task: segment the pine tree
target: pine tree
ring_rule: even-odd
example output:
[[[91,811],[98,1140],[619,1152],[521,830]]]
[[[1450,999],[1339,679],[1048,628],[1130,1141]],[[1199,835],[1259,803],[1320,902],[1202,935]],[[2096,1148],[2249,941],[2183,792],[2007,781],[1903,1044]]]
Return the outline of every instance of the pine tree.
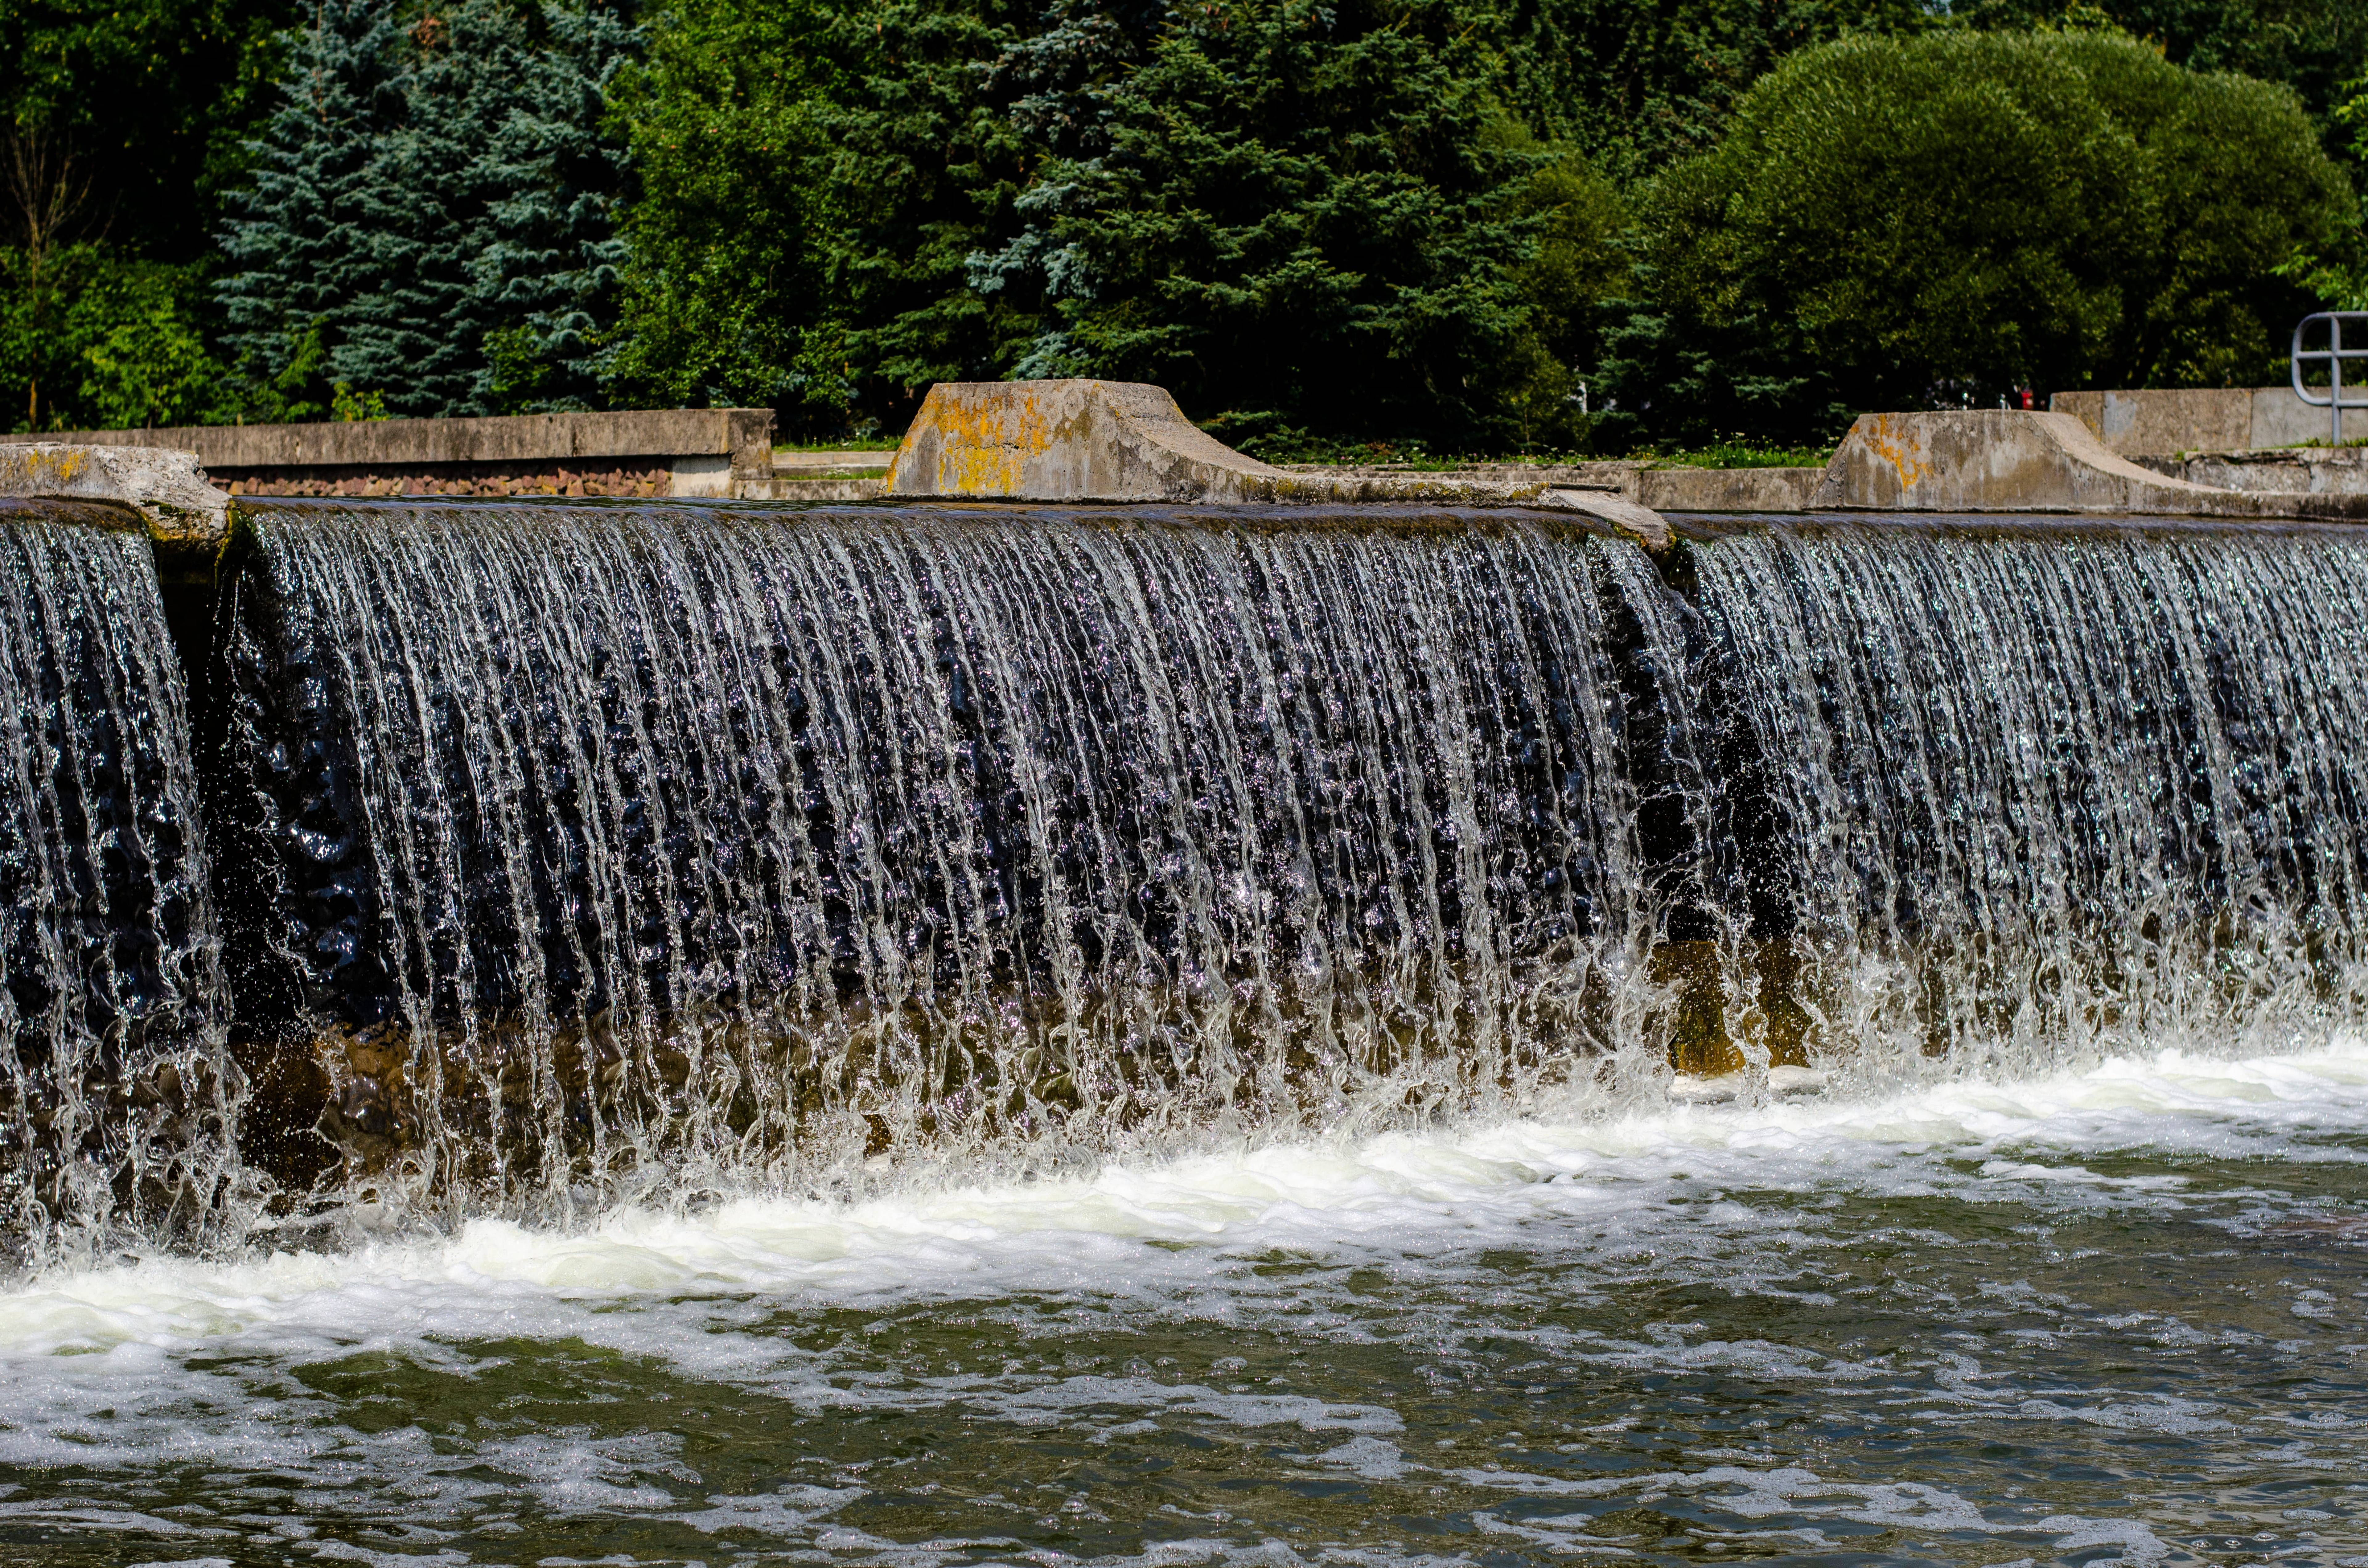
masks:
[[[635,40],[632,29],[606,7],[552,5],[542,13],[548,42],[538,42],[504,0],[469,0],[402,28],[385,0],[325,0],[313,28],[298,35],[287,103],[256,148],[260,174],[224,248],[247,266],[221,288],[259,411],[282,418],[315,417],[325,409],[324,383],[344,384],[395,414],[438,417],[584,405],[597,394],[598,340],[612,311],[619,248],[611,212],[623,178],[623,150],[600,133],[604,89]]]
[[[496,239],[472,264],[472,285],[504,324],[490,328],[476,398],[482,404],[507,413],[591,406],[599,400],[628,247],[617,228],[627,176],[628,147],[604,128],[609,94],[639,41],[620,14],[604,6],[552,6],[543,12],[547,36],[517,87],[515,110],[501,120],[484,150],[483,165],[494,193],[489,214]]]
[[[222,246],[234,268],[217,288],[230,329],[223,340],[247,385],[248,404],[263,418],[301,420],[325,415],[329,403],[320,345],[344,336],[357,303],[371,297],[382,282],[367,224],[375,201],[377,146],[404,110],[395,52],[402,35],[387,0],[318,0],[310,25],[289,33],[290,59],[280,107],[248,150],[255,160],[254,187],[231,198],[244,215],[226,225]]]
[[[1274,414],[1331,431],[1471,442],[1498,436],[1501,372],[1530,326],[1519,275],[1535,254],[1539,217],[1520,201],[1532,173],[1554,160],[1501,109],[1497,9],[1441,0],[1383,7],[1354,0],[1231,0],[1168,6],[1139,64],[1122,72],[1063,5],[1033,57],[1055,60],[1075,84],[1020,100],[1058,148],[1016,203],[1028,225],[1011,244],[973,262],[979,289],[1035,291],[1047,325],[1015,369],[1019,375],[1095,375],[1163,382],[1193,413]],[[1148,31],[1110,12],[1110,40]]]

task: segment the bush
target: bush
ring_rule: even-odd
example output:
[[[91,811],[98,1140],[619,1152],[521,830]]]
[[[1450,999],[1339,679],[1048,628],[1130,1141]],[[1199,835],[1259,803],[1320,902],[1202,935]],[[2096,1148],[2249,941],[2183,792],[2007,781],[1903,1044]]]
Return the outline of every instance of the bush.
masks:
[[[1652,192],[1640,304],[1611,330],[1606,381],[1641,432],[1681,441],[1728,431],[1796,441],[1828,437],[1857,409],[1989,403],[2013,387],[2248,383],[2272,376],[2286,324],[2309,304],[2279,270],[2305,246],[2351,222],[2353,199],[2290,91],[2241,77],[2188,73],[2123,35],[1939,33],[1910,39],[1854,38],[1794,55],[1750,91],[1716,151],[1672,168]]]
[[[0,250],[0,415],[17,432],[198,424],[218,416],[223,391],[222,369],[207,349],[200,324],[202,285],[199,269],[135,259],[106,246],[85,244],[63,247],[37,259],[22,249]]]

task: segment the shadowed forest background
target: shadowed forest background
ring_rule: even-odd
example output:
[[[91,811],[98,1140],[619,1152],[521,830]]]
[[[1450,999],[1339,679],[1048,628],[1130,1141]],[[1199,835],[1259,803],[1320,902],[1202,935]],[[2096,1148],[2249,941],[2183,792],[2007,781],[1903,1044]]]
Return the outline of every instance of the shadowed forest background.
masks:
[[[1861,408],[1950,405],[2087,386],[2251,385],[2281,381],[2294,319],[2329,305],[2368,308],[2368,8],[2352,0],[1975,0],[1947,14],[1905,0],[15,0],[0,17],[0,422],[17,430],[712,404],[778,407],[786,437],[893,437],[932,381],[1075,374],[1159,381],[1221,437],[1265,457],[1318,456],[1356,442],[1459,451],[1599,451],[1720,441],[1816,445]]]

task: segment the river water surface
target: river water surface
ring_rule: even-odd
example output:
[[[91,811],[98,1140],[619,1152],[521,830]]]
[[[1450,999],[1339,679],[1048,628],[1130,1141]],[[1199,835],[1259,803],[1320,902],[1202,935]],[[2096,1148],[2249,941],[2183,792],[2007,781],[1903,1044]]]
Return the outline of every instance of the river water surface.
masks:
[[[1756,1104],[1675,1104],[1113,1165],[1065,1183],[911,1191],[859,1204],[758,1200],[541,1231],[481,1219],[450,1236],[222,1265],[164,1260],[50,1274],[0,1297],[0,1559],[58,1564],[1263,1563],[1600,1562],[2368,1563],[2368,1043],[2348,1038],[2245,1061],[2176,1051],[2067,1073],[1850,1095],[1805,1083]]]

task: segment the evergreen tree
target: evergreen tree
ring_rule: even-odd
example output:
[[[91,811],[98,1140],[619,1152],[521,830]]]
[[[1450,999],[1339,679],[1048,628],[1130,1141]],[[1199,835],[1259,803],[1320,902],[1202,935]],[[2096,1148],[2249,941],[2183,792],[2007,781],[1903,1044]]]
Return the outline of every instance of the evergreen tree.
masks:
[[[367,222],[381,204],[374,198],[377,147],[404,111],[396,51],[401,33],[387,0],[319,0],[310,26],[292,31],[280,105],[249,151],[255,161],[253,187],[232,195],[233,209],[246,214],[225,226],[221,246],[233,267],[217,290],[229,327],[222,339],[249,386],[249,403],[263,419],[321,418],[328,412],[326,380],[320,372],[324,338],[343,339],[357,304],[374,295],[381,281]]]
[[[453,415],[583,405],[597,392],[598,339],[614,291],[619,255],[611,211],[622,176],[622,150],[599,133],[604,89],[633,40],[630,28],[606,8],[552,6],[542,14],[549,42],[537,41],[503,0],[469,0],[402,28],[386,0],[325,0],[313,28],[297,36],[287,102],[256,146],[258,177],[223,245],[245,268],[224,279],[221,292],[259,410],[291,419],[324,413],[328,382],[376,396],[390,413]]]
[[[604,6],[552,6],[543,12],[546,38],[526,59],[514,111],[501,118],[484,153],[494,240],[472,263],[472,284],[497,318],[484,338],[486,361],[477,390],[478,402],[499,413],[595,406],[599,401],[628,246],[618,229],[629,153],[624,141],[606,129],[609,93],[639,41],[620,14]]]
[[[1059,13],[1026,66],[1048,60],[1085,81],[1020,100],[1055,148],[1017,204],[1027,224],[1012,243],[973,263],[973,284],[983,291],[1028,288],[1042,301],[1047,326],[1015,369],[1019,375],[1091,374],[1166,383],[1190,410],[1274,414],[1335,432],[1422,435],[1463,444],[1500,437],[1505,374],[1531,322],[1518,277],[1537,252],[1538,215],[1520,200],[1525,185],[1554,158],[1506,117],[1497,96],[1501,13],[1446,0],[1392,7],[1306,0],[1231,0],[1170,6],[1134,70],[1113,69],[1124,48],[1087,46],[1130,36],[1124,22],[1098,35]]]

